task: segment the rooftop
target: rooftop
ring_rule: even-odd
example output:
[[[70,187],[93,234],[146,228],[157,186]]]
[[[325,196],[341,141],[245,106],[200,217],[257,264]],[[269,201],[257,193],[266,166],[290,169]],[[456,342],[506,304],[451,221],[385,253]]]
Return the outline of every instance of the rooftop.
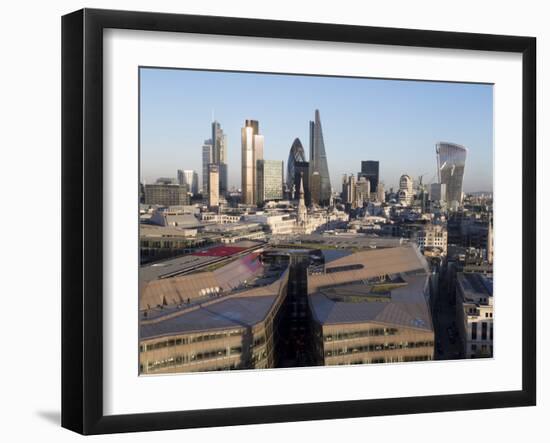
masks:
[[[323,325],[331,324],[369,322],[397,325],[431,331],[433,327],[425,294],[429,277],[425,260],[413,246],[363,251],[327,263],[325,274],[309,275],[308,290],[311,309],[316,320]]]

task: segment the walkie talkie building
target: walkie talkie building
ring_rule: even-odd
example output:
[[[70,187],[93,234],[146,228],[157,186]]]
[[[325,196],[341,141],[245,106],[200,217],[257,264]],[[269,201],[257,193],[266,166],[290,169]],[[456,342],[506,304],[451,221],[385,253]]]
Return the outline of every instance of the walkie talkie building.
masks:
[[[439,184],[445,184],[446,189],[445,194],[445,200],[449,208],[454,210],[462,204],[462,196],[464,171],[467,154],[467,148],[457,144],[445,142],[440,142],[436,144],[436,149]]]

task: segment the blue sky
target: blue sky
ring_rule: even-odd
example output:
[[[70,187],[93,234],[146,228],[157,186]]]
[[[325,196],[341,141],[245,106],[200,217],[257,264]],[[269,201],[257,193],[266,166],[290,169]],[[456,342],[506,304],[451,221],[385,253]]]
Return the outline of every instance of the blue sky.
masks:
[[[360,172],[360,160],[380,160],[380,179],[388,187],[397,187],[400,175],[406,173],[416,178],[424,173],[424,183],[430,183],[436,172],[435,142],[448,141],[466,146],[469,150],[465,171],[464,191],[492,191],[493,171],[493,89],[491,85],[393,80],[199,71],[173,69],[141,68],[141,135],[141,176],[148,184],[160,177],[176,177],[176,169],[195,169],[201,175],[201,148],[204,140],[210,138],[212,115],[220,122],[228,140],[229,186],[240,187],[241,140],[240,131],[245,119],[256,119],[265,138],[264,159],[286,161],[294,138],[299,137],[307,153],[309,144],[309,121],[314,119],[314,109],[319,109],[333,189],[339,190],[342,174]]]

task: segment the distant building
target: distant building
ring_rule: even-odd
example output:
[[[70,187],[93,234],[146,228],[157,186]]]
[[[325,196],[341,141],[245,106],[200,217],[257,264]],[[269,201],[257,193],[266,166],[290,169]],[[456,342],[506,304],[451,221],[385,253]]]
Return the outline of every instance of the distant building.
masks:
[[[311,206],[311,195],[309,181],[309,162],[304,161],[302,162],[295,162],[294,171],[294,179],[293,184],[294,195],[291,196],[295,200],[299,200],[300,188],[300,181],[304,189],[304,193],[305,203],[307,206]]]
[[[315,121],[310,121],[310,149],[309,166],[311,194],[312,203],[317,203],[323,205],[328,205],[329,203],[332,191],[330,180],[327,157],[324,142],[319,110],[315,110]],[[314,175],[320,176],[314,180]],[[317,180],[319,183],[317,186]]]
[[[361,162],[361,172],[357,175],[365,178],[370,181],[370,186],[371,192],[377,192],[378,188],[379,180],[379,161],[366,160]]]
[[[371,183],[366,177],[362,176],[358,180],[356,184],[356,190],[355,194],[356,200],[356,204],[355,202],[356,207],[361,207],[370,200],[371,194]]]
[[[209,165],[209,175],[208,198],[208,203],[210,207],[215,207],[219,206],[219,199],[220,195],[219,190],[219,165],[213,163]]]
[[[178,170],[177,175],[178,173],[178,184],[182,185],[186,185],[188,187],[189,191],[192,195],[198,195],[198,175],[196,171],[192,170]]]
[[[255,120],[246,120],[245,125],[241,130],[241,143],[242,147],[241,156],[241,183],[242,197],[241,202],[246,205],[254,205],[258,203],[257,188],[257,162],[263,159],[264,137],[259,134],[259,123]]]
[[[463,348],[465,358],[493,357],[493,279],[478,273],[458,273],[456,280],[457,281],[456,294],[457,322],[459,335]]]
[[[377,198],[376,196],[377,201],[381,203],[385,203],[386,200],[385,195],[385,189],[384,184],[379,182],[378,184],[378,188],[376,192],[377,194]],[[372,193],[372,189],[371,187],[371,191]]]
[[[448,236],[446,226],[429,224],[422,229],[416,232],[416,240],[419,247],[422,252],[428,250],[437,249],[441,251],[442,255],[447,255],[447,240]]]
[[[208,165],[213,163],[212,148],[212,140],[210,139],[205,141],[202,147],[202,192],[205,196],[208,192]]]
[[[188,189],[186,185],[170,184],[146,184],[144,187],[145,199],[145,204],[152,205],[168,206],[183,205],[189,205],[189,200]]]
[[[283,200],[283,171],[284,165],[283,161],[271,160],[259,160],[257,163],[257,186],[258,200],[259,204],[272,200]]]
[[[452,143],[441,142],[436,145],[437,164],[438,170],[439,183],[446,185],[445,199],[448,208],[455,210],[462,205],[463,191],[463,181],[464,171],[467,154],[467,149],[463,146]]]
[[[429,199],[434,202],[443,202],[445,201],[446,191],[446,185],[441,183],[432,183],[430,186]]]
[[[296,138],[293,142],[290,150],[287,165],[287,169],[286,184],[288,191],[291,195],[291,199],[297,198],[295,196],[298,191],[299,183],[298,185],[296,171],[295,167],[296,163],[301,163],[306,162],[305,154],[304,149],[299,138]]]
[[[413,179],[409,175],[405,174],[400,177],[398,197],[399,202],[406,205],[410,205],[412,201],[413,197]]]
[[[219,178],[219,192],[221,196],[225,196],[228,190],[228,178],[227,155],[227,138],[223,131],[219,122],[215,120],[212,124],[212,158],[211,163],[218,164]]]

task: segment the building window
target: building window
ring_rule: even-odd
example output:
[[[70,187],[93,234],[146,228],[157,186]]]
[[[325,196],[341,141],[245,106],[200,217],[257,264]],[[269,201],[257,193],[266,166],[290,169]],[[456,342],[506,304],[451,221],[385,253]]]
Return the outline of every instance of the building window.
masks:
[[[471,336],[472,340],[476,340],[477,338],[477,323],[472,323],[471,328]]]
[[[490,330],[489,335],[490,340],[493,340],[493,325],[491,322],[490,326]]]
[[[482,340],[487,340],[487,324],[486,322],[482,322],[482,337],[481,335]]]

